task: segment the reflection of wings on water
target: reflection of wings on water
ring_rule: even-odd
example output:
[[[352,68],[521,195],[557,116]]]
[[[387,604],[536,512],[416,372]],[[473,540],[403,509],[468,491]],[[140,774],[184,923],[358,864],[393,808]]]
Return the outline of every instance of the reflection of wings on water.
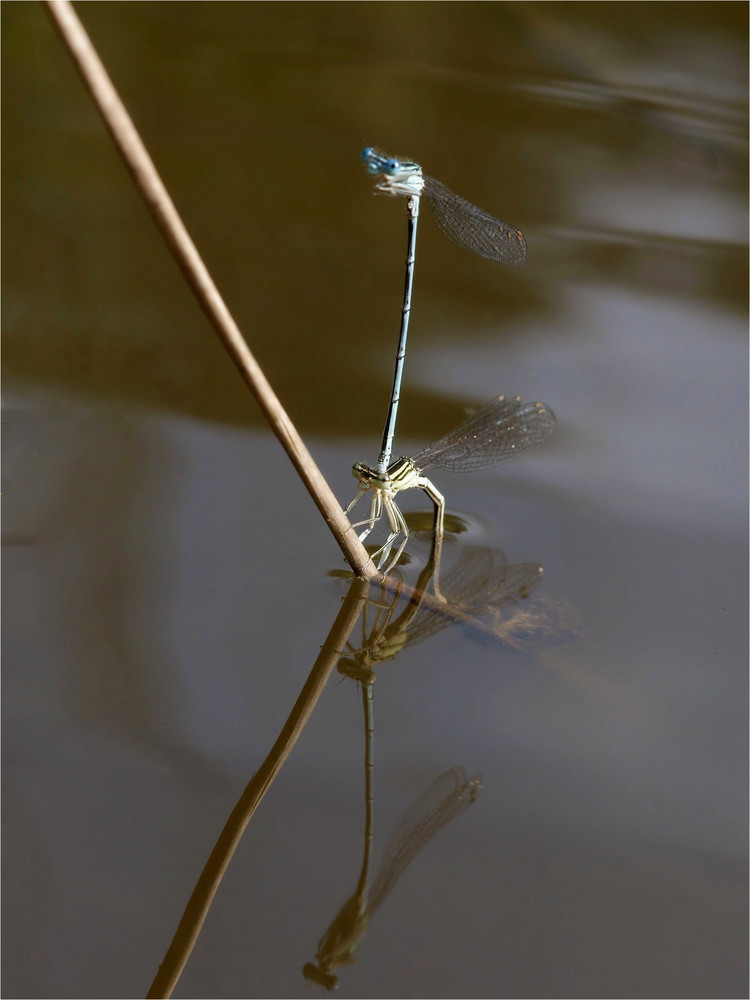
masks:
[[[372,836],[371,825],[366,830],[365,841],[366,847],[362,873],[354,894],[345,902],[318,944],[315,963],[307,963],[303,969],[304,976],[327,990],[335,989],[339,980],[333,969],[354,963],[356,952],[364,937],[371,918],[390,892],[408,865],[438,831],[472,804],[481,792],[481,779],[478,774],[468,780],[462,767],[456,767],[437,778],[407,811],[386,849],[378,871],[370,886],[368,882],[369,862],[369,846]]]
[[[441,589],[444,601],[425,601],[426,591],[435,568],[431,561],[423,570],[414,593],[397,616],[395,612],[400,596],[400,586],[396,586],[395,593],[388,599],[384,584],[380,600],[368,599],[362,621],[362,639],[359,649],[348,643],[346,653],[338,662],[338,671],[364,683],[374,682],[373,668],[379,663],[395,659],[407,645],[425,640],[451,624],[461,623],[471,626],[482,616],[493,615],[492,624],[484,627],[482,632],[509,644],[515,635],[514,616],[506,621],[504,611],[507,606],[517,607],[527,599],[540,583],[543,575],[541,565],[528,563],[509,566],[503,552],[483,547],[467,547],[456,564],[445,576]],[[524,617],[526,628],[534,618],[534,610],[529,608]],[[374,610],[374,619],[368,624],[368,607]]]
[[[440,776],[408,810],[384,852],[383,859],[370,887],[368,912],[371,917],[391,890],[407,866],[439,829],[455,818],[476,800],[481,790],[481,778],[478,774],[468,780],[464,768],[456,767]]]
[[[442,579],[441,590],[450,608],[462,610],[469,617],[476,617],[493,612],[526,599],[540,585],[543,575],[541,566],[531,563],[508,565],[507,559],[503,553],[492,549],[476,547],[467,549],[460,560]],[[403,627],[406,635],[404,645],[423,641],[456,621],[453,617],[444,616],[430,608],[418,607],[415,614]],[[408,609],[400,616],[399,621],[408,613]]]

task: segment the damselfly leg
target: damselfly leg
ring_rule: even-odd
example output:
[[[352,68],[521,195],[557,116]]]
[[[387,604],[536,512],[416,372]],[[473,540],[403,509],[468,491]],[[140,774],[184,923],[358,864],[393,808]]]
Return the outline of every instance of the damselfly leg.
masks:
[[[369,518],[353,524],[355,528],[367,524],[366,529],[359,536],[361,542],[369,535],[384,511],[388,519],[390,532],[385,542],[373,555],[373,559],[378,560],[378,568],[387,573],[397,564],[407,543],[410,532],[405,519],[395,499],[396,493],[414,487],[423,489],[435,505],[434,535],[435,541],[435,561],[439,562],[440,552],[444,531],[444,498],[431,481],[421,475],[409,459],[400,458],[393,462],[384,474],[361,463],[354,464],[353,473],[358,479],[360,491],[346,510],[347,514],[368,491],[373,490]],[[403,536],[394,556],[390,558],[394,543],[399,534]]]

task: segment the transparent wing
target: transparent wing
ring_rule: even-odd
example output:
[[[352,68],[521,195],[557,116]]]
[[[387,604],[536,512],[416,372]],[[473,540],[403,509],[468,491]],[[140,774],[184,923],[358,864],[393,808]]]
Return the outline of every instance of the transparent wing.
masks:
[[[521,231],[499,220],[470,202],[458,196],[434,178],[424,176],[424,193],[427,197],[437,224],[449,239],[464,250],[514,267],[522,265],[526,258],[526,241]]]
[[[543,441],[553,430],[556,422],[554,414],[544,403],[523,403],[519,397],[509,399],[500,395],[457,428],[413,456],[411,461],[420,472],[433,468],[439,468],[454,472],[471,472],[494,466],[523,453]]]
[[[369,913],[374,913],[386,897],[407,866],[438,830],[461,813],[477,798],[481,790],[481,778],[478,774],[468,780],[463,768],[457,767],[440,776],[408,810],[387,847],[379,869],[371,885],[369,895]]]

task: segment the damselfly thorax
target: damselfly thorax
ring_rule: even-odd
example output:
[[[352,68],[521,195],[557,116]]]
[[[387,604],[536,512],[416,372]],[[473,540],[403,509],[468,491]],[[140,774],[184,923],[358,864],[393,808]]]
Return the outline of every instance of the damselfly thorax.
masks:
[[[434,526],[436,557],[438,563],[444,528],[444,516],[445,502],[443,496],[429,479],[421,475],[411,459],[401,457],[392,462],[385,473],[359,462],[354,464],[352,471],[359,484],[360,491],[347,509],[347,514],[367,492],[373,491],[368,519],[355,523],[353,527],[368,526],[359,536],[362,541],[368,536],[385,512],[390,528],[390,533],[385,543],[375,554],[380,557],[380,565],[388,561],[395,539],[402,533],[403,539],[388,567],[396,566],[409,537],[409,529],[395,498],[397,493],[412,488],[422,488],[435,504],[435,522]]]

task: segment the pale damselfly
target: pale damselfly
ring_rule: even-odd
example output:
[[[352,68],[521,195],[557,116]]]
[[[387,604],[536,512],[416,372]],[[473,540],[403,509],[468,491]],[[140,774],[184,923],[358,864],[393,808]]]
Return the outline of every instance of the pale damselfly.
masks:
[[[438,226],[449,239],[465,251],[514,267],[524,263],[526,255],[526,241],[521,231],[503,222],[452,192],[440,182],[424,174],[419,164],[387,156],[368,146],[361,155],[369,173],[380,178],[375,187],[379,192],[407,197],[408,232],[405,282],[401,322],[392,389],[377,467],[381,474],[387,470],[391,457],[405,356],[412,293],[420,197],[426,196]]]
[[[520,396],[509,399],[499,395],[474,415],[436,442],[426,447],[410,458],[398,458],[383,472],[359,462],[354,464],[352,471],[360,486],[360,491],[346,510],[347,514],[368,491],[373,490],[369,518],[356,523],[352,527],[367,526],[359,537],[363,542],[385,511],[391,531],[383,546],[373,556],[379,558],[378,568],[388,561],[386,573],[397,563],[408,540],[409,529],[395,499],[397,493],[410,488],[423,488],[435,505],[435,559],[438,564],[444,528],[445,498],[423,473],[433,468],[456,472],[471,472],[489,468],[518,456],[541,442],[552,432],[556,421],[551,409],[541,402],[523,403]],[[388,562],[394,542],[401,532],[404,538],[392,559]]]

